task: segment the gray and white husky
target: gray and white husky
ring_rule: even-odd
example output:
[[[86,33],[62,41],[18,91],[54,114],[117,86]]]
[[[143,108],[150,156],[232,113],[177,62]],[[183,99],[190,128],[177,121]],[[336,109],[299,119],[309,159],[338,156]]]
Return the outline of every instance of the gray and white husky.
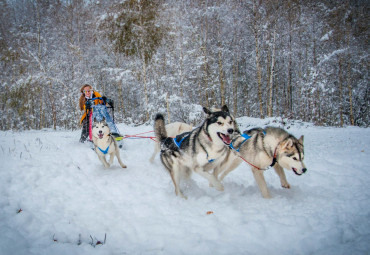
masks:
[[[170,123],[165,126],[168,138],[169,137],[174,137],[178,135],[183,133],[192,131],[193,127],[194,126],[181,122],[172,122],[174,123]],[[158,152],[160,152],[160,143],[155,143],[154,147],[154,151],[150,159],[150,162],[153,163],[154,161],[154,159]]]
[[[160,155],[161,161],[170,174],[175,188],[176,195],[186,198],[180,189],[180,179],[184,176],[188,177],[194,171],[208,180],[211,186],[220,191],[225,190],[223,186],[213,173],[213,169],[223,162],[229,149],[229,145],[236,134],[240,134],[235,130],[238,130],[234,120],[230,114],[227,106],[223,106],[220,111],[211,111],[206,108],[202,108],[207,115],[205,120],[201,126],[189,132],[181,134],[175,138],[169,138],[166,131],[165,126],[164,119],[162,114],[157,114],[155,121],[154,128],[157,140],[161,143],[161,151]]]
[[[303,135],[298,139],[281,128],[272,127],[268,127],[264,129],[260,128],[252,129],[248,131],[244,131],[243,134],[235,138],[232,142],[230,146],[232,149],[228,154],[224,162],[215,169],[214,174],[221,182],[226,175],[237,167],[241,163],[244,161],[250,165],[255,179],[264,198],[269,198],[271,197],[267,188],[263,173],[269,166],[273,166],[280,179],[282,187],[286,188],[290,188],[290,184],[288,183],[285,175],[284,168],[292,171],[297,175],[301,175],[307,171],[307,169],[303,161],[304,159]]]
[[[112,164],[115,156],[116,156],[118,161],[122,168],[126,168],[126,165],[121,161],[119,153],[119,147],[114,137],[110,134],[110,130],[108,125],[104,117],[102,121],[94,120],[92,127],[92,136],[95,150],[100,160],[103,164],[105,168],[109,168]],[[107,162],[105,156],[110,155],[109,163]]]

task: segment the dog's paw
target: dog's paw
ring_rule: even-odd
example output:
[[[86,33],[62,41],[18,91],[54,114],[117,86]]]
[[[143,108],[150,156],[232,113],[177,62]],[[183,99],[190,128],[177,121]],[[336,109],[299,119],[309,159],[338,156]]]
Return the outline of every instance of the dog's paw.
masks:
[[[262,197],[265,199],[271,199],[272,198],[268,190],[261,190]]]
[[[127,168],[127,166],[123,164],[120,166],[123,168]]]
[[[283,183],[281,183],[281,185],[283,188],[290,189],[290,184],[287,182]]]
[[[177,193],[175,190],[176,196],[178,196],[186,200],[188,199],[187,196],[184,195],[181,191],[177,191]]]
[[[216,182],[215,184],[214,182],[214,187],[219,191],[224,191],[224,187],[222,183],[218,182]]]

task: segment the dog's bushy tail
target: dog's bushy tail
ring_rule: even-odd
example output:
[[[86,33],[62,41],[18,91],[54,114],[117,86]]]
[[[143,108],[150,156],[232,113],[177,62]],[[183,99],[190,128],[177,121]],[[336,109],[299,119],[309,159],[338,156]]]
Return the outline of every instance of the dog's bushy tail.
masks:
[[[167,138],[167,134],[165,126],[164,118],[162,114],[158,113],[155,117],[154,129],[156,138],[158,141],[159,143]]]

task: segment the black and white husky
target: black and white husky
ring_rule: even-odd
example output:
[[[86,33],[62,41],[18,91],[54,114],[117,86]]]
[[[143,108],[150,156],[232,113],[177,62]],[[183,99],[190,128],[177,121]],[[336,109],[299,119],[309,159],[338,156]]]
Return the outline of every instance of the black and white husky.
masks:
[[[260,128],[256,128],[248,131],[244,131],[242,135],[237,136],[232,142],[230,146],[232,148],[229,152],[224,161],[214,171],[215,177],[222,181],[226,175],[240,165],[244,161],[250,165],[255,179],[264,198],[269,198],[271,197],[267,188],[263,173],[269,166],[273,166],[280,179],[282,188],[291,188],[287,180],[285,174],[284,169],[291,170],[297,175],[301,175],[307,171],[304,161],[304,154],[303,135],[298,139],[281,128],[271,127],[267,127],[264,129]]]
[[[165,126],[164,119],[162,114],[156,114],[154,128],[157,140],[160,141],[161,147],[160,157],[163,164],[170,174],[175,187],[175,193],[181,197],[186,198],[180,190],[180,178],[183,176],[189,176],[194,171],[208,180],[210,185],[221,191],[225,190],[223,186],[213,173],[213,171],[225,158],[229,149],[229,145],[236,134],[240,134],[233,118],[230,114],[227,106],[223,106],[221,110],[213,111],[203,108],[204,112],[207,114],[207,118],[201,126],[189,132],[179,135],[175,138],[168,138]]]
[[[111,135],[109,127],[107,123],[104,117],[102,121],[94,120],[92,127],[92,136],[95,150],[100,160],[106,168],[109,168],[113,161],[115,155],[118,161],[122,168],[126,168],[126,165],[121,161],[119,153],[119,147],[116,141],[112,135]],[[110,155],[109,163],[107,162],[105,156]]]

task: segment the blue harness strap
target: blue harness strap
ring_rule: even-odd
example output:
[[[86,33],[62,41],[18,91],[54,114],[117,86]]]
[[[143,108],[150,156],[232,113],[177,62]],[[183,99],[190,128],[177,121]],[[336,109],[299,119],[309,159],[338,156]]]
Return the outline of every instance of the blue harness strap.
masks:
[[[240,148],[244,142],[245,142],[250,138],[252,137],[244,133],[241,135],[244,139],[243,142],[242,141],[238,148],[237,150],[233,145],[233,143],[234,141],[231,142],[229,146],[230,148],[238,152],[240,151]]]
[[[109,146],[105,149],[107,150],[102,150],[99,146],[98,148],[104,155],[107,154],[110,146]]]
[[[180,141],[176,141],[178,140],[176,139],[181,137],[181,135],[179,135],[173,138],[173,141],[178,148],[180,149],[182,142],[191,134],[189,133],[185,134],[184,132],[185,135],[182,137]],[[207,158],[208,162],[211,163],[215,161],[215,159],[208,159],[208,153],[206,150]]]
[[[182,143],[190,134],[189,132],[188,134],[184,135],[178,143],[177,138],[182,135],[177,136],[173,138],[173,140],[176,146],[180,149],[180,147]]]
[[[215,161],[217,159],[208,159],[208,152],[207,154],[207,158],[209,163],[211,163]]]
[[[244,133],[241,135],[244,139],[243,142],[241,142],[237,150],[233,145],[233,143],[235,140],[230,143],[229,147],[234,150],[238,152],[239,152],[242,145],[244,143],[249,139],[252,137],[248,135],[249,134]],[[265,136],[266,134],[266,133],[264,130],[262,131]]]

